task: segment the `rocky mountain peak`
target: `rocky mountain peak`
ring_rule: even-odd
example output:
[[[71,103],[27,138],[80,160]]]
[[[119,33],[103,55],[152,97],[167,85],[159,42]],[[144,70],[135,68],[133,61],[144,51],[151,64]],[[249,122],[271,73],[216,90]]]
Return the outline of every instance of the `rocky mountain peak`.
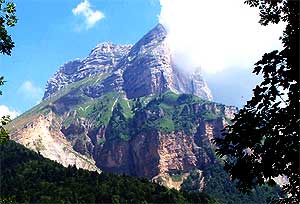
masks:
[[[138,51],[143,51],[147,49],[149,49],[156,45],[157,45],[163,41],[167,36],[167,32],[163,25],[159,24],[151,30],[138,41],[133,47],[129,55],[137,55]]]
[[[182,70],[178,69],[174,61],[170,47],[166,39],[167,37],[167,32],[163,25],[159,24],[150,31],[139,41],[133,46],[126,59],[121,61],[119,65],[124,71],[123,77],[124,81],[124,89],[129,99],[130,98],[134,98],[152,94],[158,94],[170,90],[176,93],[184,93],[196,95],[208,100],[212,100],[212,95],[207,85],[199,71],[194,73],[183,72]]]
[[[90,53],[89,56],[96,55],[99,53],[109,53],[113,50],[116,45],[112,44],[114,43],[108,42],[104,42],[102,43],[101,43],[94,48]]]
[[[204,99],[213,100],[210,91],[201,74],[197,73],[186,73],[177,68],[171,53],[170,47],[166,39],[167,32],[163,25],[158,24],[138,41],[134,46],[128,45],[117,45],[110,42],[104,42],[96,46],[90,53],[88,57],[82,60],[77,59],[64,64],[48,82],[46,88],[44,99],[46,99],[59,90],[65,87],[65,85],[81,80],[85,78],[102,74],[106,74],[110,75],[104,80],[84,88],[84,92],[87,96],[95,98],[99,97],[105,93],[112,91],[124,92],[128,98],[135,98],[155,94],[159,94],[164,92],[170,90],[176,93],[184,93],[197,95]]]
[[[52,78],[48,79],[46,86],[46,90],[44,94],[43,100],[48,99],[52,95],[63,88],[67,85],[71,83],[79,81],[85,78],[93,76],[110,72],[120,61],[123,57],[127,55],[132,46],[130,45],[117,45],[110,42],[103,42],[95,47],[90,53],[88,57],[84,59],[76,59],[68,62],[62,65]]]
[[[156,39],[158,36],[162,37],[166,37],[167,35],[167,31],[166,29],[163,25],[159,23],[159,24],[156,25],[153,29],[148,32],[148,36],[156,36]]]
[[[114,44],[110,42],[104,42],[99,44],[90,52],[89,57],[106,56],[112,56],[117,55],[117,56],[121,54],[123,56],[125,51],[127,54],[127,51],[133,46],[131,45],[120,45]]]

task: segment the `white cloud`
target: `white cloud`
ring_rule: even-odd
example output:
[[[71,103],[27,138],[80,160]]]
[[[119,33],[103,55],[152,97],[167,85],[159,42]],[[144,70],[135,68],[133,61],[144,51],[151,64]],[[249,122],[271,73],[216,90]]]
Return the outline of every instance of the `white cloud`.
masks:
[[[0,117],[9,115],[11,120],[12,119],[13,119],[20,115],[20,113],[14,110],[10,110],[7,106],[3,105],[0,105]]]
[[[32,102],[36,104],[37,103],[40,101],[43,95],[43,91],[42,88],[39,87],[34,85],[33,82],[26,80],[28,81],[23,82],[23,83],[20,87],[18,91],[19,94],[22,95],[22,96],[24,100]]]
[[[85,20],[85,25],[86,29],[90,29],[91,28],[99,21],[105,17],[103,13],[101,11],[97,10],[95,10],[95,11],[91,9],[91,6],[88,0],[85,0],[79,4],[74,8],[72,10],[73,15],[77,16],[81,15],[84,16]]]
[[[181,68],[189,71],[193,71],[197,68],[201,67],[205,73],[214,73],[235,67],[244,68],[252,68],[254,63],[259,60],[263,53],[271,51],[274,49],[280,49],[281,45],[279,38],[283,29],[283,25],[260,26],[259,22],[258,8],[251,8],[240,0],[216,0],[212,1],[208,0],[160,0],[161,8],[161,12],[159,17],[160,23],[164,25],[168,32],[168,38],[175,61]]]

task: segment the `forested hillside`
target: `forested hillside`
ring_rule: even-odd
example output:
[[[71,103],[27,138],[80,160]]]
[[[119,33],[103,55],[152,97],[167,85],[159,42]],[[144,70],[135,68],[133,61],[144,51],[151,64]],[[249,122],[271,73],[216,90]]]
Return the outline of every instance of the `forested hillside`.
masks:
[[[145,179],[134,178],[127,176],[104,173],[99,174],[74,167],[70,167],[66,168],[55,162],[44,158],[40,155],[23,147],[23,146],[12,141],[10,141],[4,144],[0,144],[1,172],[1,196],[0,203],[208,203],[209,198],[206,194],[200,193],[192,193],[180,192],[173,189],[168,189],[157,184],[152,183]]]
[[[23,147],[23,146],[12,141],[9,141],[4,144],[0,144],[1,172],[0,176],[1,182],[1,190],[0,203],[243,203],[247,202],[252,203],[267,203],[274,194],[274,190],[269,188],[258,188],[249,195],[239,193],[230,180],[228,176],[221,167],[215,166],[207,169],[210,175],[206,175],[209,179],[205,191],[206,193],[192,192],[197,182],[197,173],[191,174],[182,186],[184,190],[180,191],[169,189],[154,183],[147,181],[149,180],[120,175],[93,172],[73,167],[66,168],[59,164]],[[279,188],[275,192],[280,193]],[[207,193],[212,196],[210,197],[206,194]],[[185,191],[192,191],[188,193]]]

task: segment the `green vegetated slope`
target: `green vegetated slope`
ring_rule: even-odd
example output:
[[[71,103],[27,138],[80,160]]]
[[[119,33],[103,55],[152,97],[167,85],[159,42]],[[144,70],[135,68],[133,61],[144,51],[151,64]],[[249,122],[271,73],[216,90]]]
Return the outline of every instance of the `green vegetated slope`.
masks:
[[[129,140],[136,135],[142,132],[154,131],[155,130],[165,133],[180,131],[182,131],[190,135],[196,131],[196,125],[199,120],[206,121],[224,117],[224,114],[208,111],[204,108],[196,113],[193,109],[193,105],[197,104],[206,105],[213,105],[222,107],[223,105],[203,100],[196,96],[185,94],[176,94],[172,92],[167,92],[161,95],[144,97],[130,100],[121,99],[117,101],[115,108],[114,108],[108,124],[107,129],[108,139],[112,137],[116,138],[117,137],[125,140]]]
[[[58,115],[62,115],[64,113],[72,111],[76,107],[81,104],[87,103],[93,99],[86,96],[83,92],[83,88],[100,82],[110,74],[101,74],[91,77],[85,78],[81,80],[67,85],[62,89],[58,91],[46,100],[41,101],[40,103],[17,118],[13,120],[13,122],[8,124],[6,127],[12,133],[18,129],[29,123],[41,114],[46,115],[51,111],[52,111]],[[61,119],[64,120],[63,116]]]
[[[199,111],[196,113],[193,109],[193,104],[197,104],[206,105],[204,104],[213,105],[217,105],[222,106],[222,105],[200,99],[200,98],[192,95],[186,94],[176,94],[172,92],[167,92],[163,94],[153,98],[140,112],[146,112],[150,113],[149,116],[143,125],[142,130],[152,129],[156,129],[162,131],[162,132],[183,131],[188,134],[192,134],[195,130],[195,126],[198,120],[209,120],[211,119],[206,117],[207,110],[204,109]],[[223,115],[216,113],[210,112],[210,114],[214,116],[215,119],[219,117],[224,117]]]
[[[157,184],[151,183],[145,179],[134,178],[128,176],[91,172],[73,167],[66,168],[55,162],[44,158],[40,155],[27,149],[12,141],[10,141],[4,144],[0,144],[1,172],[1,196],[0,203],[93,203],[208,203],[209,198],[206,194],[200,193],[194,193],[180,192],[173,189],[168,189]]]
[[[49,99],[43,102],[15,120],[9,129],[12,131],[25,125],[40,114],[46,115],[51,111],[55,113],[62,123],[62,127],[66,129],[81,119],[89,121],[96,129],[102,126],[106,128],[106,137],[97,141],[97,145],[102,145],[108,140],[120,140],[129,141],[139,133],[158,130],[163,133],[182,131],[189,135],[193,135],[196,131],[197,121],[211,121],[226,117],[222,113],[210,110],[204,106],[214,106],[221,110],[224,105],[203,100],[198,97],[187,94],[176,94],[172,92],[167,92],[160,95],[154,95],[133,99],[126,99],[122,94],[114,92],[109,92],[98,98],[91,98],[84,95],[82,88],[102,80],[106,76],[98,76],[76,82],[69,85],[62,89]],[[96,178],[91,185],[88,180],[91,176],[94,177],[96,173],[88,172],[71,168],[67,168],[67,170],[57,170],[62,172],[58,173],[62,177],[57,177],[56,181],[41,180],[40,184],[32,185],[33,190],[27,192],[27,190],[14,192],[18,194],[7,194],[8,198],[12,198],[22,202],[28,201],[33,202],[43,202],[49,200],[49,202],[60,202],[59,198],[71,202],[80,200],[83,202],[112,202],[110,196],[114,196],[115,202],[119,201],[124,202],[136,202],[141,201],[138,194],[134,201],[132,197],[125,196],[124,191],[130,194],[127,185],[128,179],[132,179],[132,182],[138,182],[134,185],[138,187],[141,180],[128,177],[110,175],[105,173],[99,176],[99,182],[104,180],[109,183],[103,186],[99,184],[102,192],[107,190],[110,194],[103,195],[90,186],[98,186]],[[276,197],[279,192],[278,188],[272,189],[264,187],[257,188],[249,195],[241,194],[230,179],[219,162],[214,165],[205,167],[200,169],[205,173],[205,186],[203,190],[207,194],[212,196],[215,203],[267,203],[269,198]],[[36,156],[37,160],[31,161],[16,165],[21,165],[20,170],[28,168],[43,175],[45,179],[49,179],[44,175],[49,167],[45,164],[51,162]],[[192,174],[183,184],[182,188],[190,192],[199,191],[198,181],[198,177]],[[65,171],[69,171],[74,173],[74,175],[80,174],[80,179],[84,184],[78,183],[79,187],[74,186],[71,188],[67,185],[72,185],[77,180],[72,180],[70,175],[63,173]],[[148,184],[154,186],[152,191],[147,191],[149,194],[161,191],[168,196],[173,195],[174,191],[159,187],[153,184]],[[203,151],[218,160],[210,143],[201,144]],[[164,202],[175,202],[185,200],[182,196],[175,193],[175,197],[170,197],[171,200],[164,200]],[[37,189],[41,189],[42,193],[34,196],[41,200],[28,200],[25,196],[30,196]],[[162,202],[159,196],[155,196],[144,200],[148,202]],[[74,144],[81,144],[85,142],[84,137],[76,136]],[[17,169],[9,178],[13,178],[7,186],[12,185],[13,182],[17,182],[14,177],[17,173]],[[194,107],[195,104],[200,104],[203,108],[195,112]],[[48,192],[56,192],[57,196],[53,199]],[[14,198],[13,195],[21,194],[26,198]],[[26,182],[32,182],[35,180],[22,181],[26,187]],[[110,190],[109,185],[116,187],[117,189]],[[73,192],[73,188],[82,190]],[[39,160],[43,160],[40,168]],[[134,189],[133,194],[140,191]],[[55,167],[55,169],[61,169],[64,167]],[[16,179],[25,179],[21,173],[22,177]],[[88,198],[86,194],[92,194]],[[61,183],[58,188],[54,187]],[[60,166],[54,162],[53,165]],[[60,190],[65,193],[60,194]],[[77,195],[71,197],[74,193]],[[196,198],[199,194],[195,194]]]

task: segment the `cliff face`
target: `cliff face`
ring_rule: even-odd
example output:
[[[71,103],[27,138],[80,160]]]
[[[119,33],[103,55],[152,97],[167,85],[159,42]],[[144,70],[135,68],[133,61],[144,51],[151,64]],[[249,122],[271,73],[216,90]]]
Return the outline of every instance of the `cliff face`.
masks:
[[[56,72],[52,78],[47,81],[46,88],[43,99],[47,99],[53,94],[65,87],[65,86],[74,82],[82,80],[82,79],[106,73],[110,73],[112,70],[119,62],[129,51],[132,45],[116,45],[108,42],[104,42],[96,46],[90,53],[88,57],[82,60],[81,59],[77,59],[68,62],[61,66],[57,72]]]
[[[67,167],[69,165],[74,165],[78,168],[82,168],[88,170],[101,172],[99,168],[96,167],[94,160],[83,155],[75,151],[74,150],[71,144],[60,130],[61,128],[59,122],[56,117],[53,113],[49,113],[45,116],[41,115],[34,119],[17,132],[14,132],[14,140],[22,144],[26,147],[39,153],[45,157],[58,162]]]
[[[125,71],[123,76],[125,85],[124,88],[128,98],[134,98],[148,95],[153,93],[157,94],[165,92],[167,89],[177,93],[187,93],[195,95],[205,99],[211,100],[212,98],[210,91],[207,86],[200,73],[184,73],[177,69],[175,64],[173,63],[172,56],[169,46],[166,39],[167,33],[165,29],[162,25],[158,25],[146,35],[132,48],[127,57],[120,65]]]
[[[169,90],[178,93],[186,93],[196,95],[204,99],[212,100],[212,95],[200,72],[192,73],[185,73],[179,70],[173,62],[171,52],[168,44],[166,40],[167,33],[164,27],[159,24],[133,46],[128,45],[122,46],[109,43],[102,43],[92,50],[89,56],[83,60],[77,59],[64,64],[47,83],[44,99],[46,99],[69,84],[83,79],[101,74],[111,75],[108,78],[91,86],[85,87],[85,94],[90,97],[97,98],[110,91],[125,92],[128,98],[135,98],[145,96],[152,94],[159,94]]]
[[[127,130],[118,129],[119,133],[112,138],[110,134],[110,123],[106,131],[106,141],[104,145],[97,149],[97,155],[95,155],[96,164],[104,171],[113,172],[124,173],[135,176],[145,177],[150,179],[154,178],[158,180],[161,178],[179,173],[183,176],[195,169],[201,170],[203,167],[217,162],[213,149],[212,139],[216,137],[221,137],[220,130],[222,130],[231,118],[232,114],[237,112],[236,108],[213,103],[208,103],[194,102],[190,98],[182,104],[179,101],[186,96],[171,95],[178,97],[176,101],[170,102],[165,95],[161,98],[149,102],[146,106],[136,113],[128,124],[132,130],[129,129],[129,139],[126,140],[122,139],[122,134]],[[176,187],[176,183],[171,187]]]
[[[75,165],[79,168],[85,168],[91,170],[101,170],[109,172],[120,173],[147,178],[171,187],[179,188],[185,179],[193,172],[198,172],[200,176],[199,185],[202,189],[206,181],[202,173],[204,167],[217,162],[211,141],[214,137],[221,137],[220,132],[238,110],[236,108],[211,102],[212,96],[200,72],[190,73],[182,73],[173,62],[172,56],[166,40],[167,33],[162,26],[158,25],[133,46],[128,45],[122,46],[109,43],[102,43],[92,50],[88,57],[82,60],[77,59],[64,64],[47,83],[43,101],[38,105],[16,119],[8,125],[12,138],[29,148],[40,152],[43,156],[55,160],[64,165]]]

